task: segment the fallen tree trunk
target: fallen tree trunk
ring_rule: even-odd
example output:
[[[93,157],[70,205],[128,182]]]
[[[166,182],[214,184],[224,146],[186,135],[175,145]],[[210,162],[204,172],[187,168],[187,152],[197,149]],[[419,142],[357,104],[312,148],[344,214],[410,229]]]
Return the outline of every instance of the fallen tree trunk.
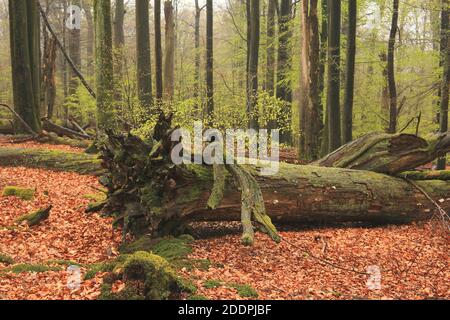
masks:
[[[279,173],[272,176],[261,176],[254,167],[248,166],[228,169],[229,173],[206,166],[198,165],[173,165],[167,157],[171,148],[170,143],[146,143],[131,135],[116,137],[110,135],[102,148],[104,165],[108,172],[107,177],[103,179],[103,184],[109,189],[107,209],[111,212],[120,212],[116,219],[124,221],[125,229],[135,234],[148,233],[159,236],[169,233],[176,233],[188,220],[218,221],[241,220],[245,230],[248,225],[250,215],[256,215],[260,207],[259,198],[264,208],[275,222],[300,223],[368,222],[373,223],[405,223],[429,218],[433,213],[435,206],[420,190],[407,180],[373,172],[335,168],[281,164]],[[450,208],[450,182],[438,180],[415,181],[417,185],[446,209]],[[255,183],[250,180],[244,181],[250,176],[254,177]],[[221,177],[221,173],[225,174],[225,184]],[[255,199],[248,203],[253,194]]]
[[[7,167],[27,167],[32,168],[47,169],[55,171],[60,171],[75,172],[80,174],[100,176],[106,172],[101,166],[101,161],[94,156],[83,153],[74,153],[52,150],[48,150],[21,148],[0,148],[0,166]]]
[[[450,132],[438,136],[430,142],[417,136],[408,134],[388,134],[372,133],[364,136],[344,146],[320,160],[313,164],[319,166],[346,168],[360,170],[365,170],[389,174],[393,175],[404,171],[414,169],[422,165],[426,164],[447,153],[450,152]]]
[[[92,139],[92,137],[88,135],[75,131],[71,129],[60,126],[56,124],[45,118],[43,119],[42,120],[42,125],[44,130],[55,133],[60,136],[64,136],[68,137],[72,139],[86,139],[84,140]]]

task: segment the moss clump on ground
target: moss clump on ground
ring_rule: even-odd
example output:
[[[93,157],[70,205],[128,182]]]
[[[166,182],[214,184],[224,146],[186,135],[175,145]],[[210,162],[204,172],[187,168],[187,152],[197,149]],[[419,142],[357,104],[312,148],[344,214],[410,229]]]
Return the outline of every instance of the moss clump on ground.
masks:
[[[140,251],[144,251],[151,252],[164,258],[170,261],[184,258],[192,252],[190,245],[194,240],[191,236],[187,235],[183,235],[177,238],[170,237],[162,239],[154,239],[149,236],[145,235],[133,242],[122,246],[120,251],[124,253],[130,253]]]
[[[45,209],[40,209],[36,211],[29,214],[24,215],[20,217],[14,221],[18,224],[21,224],[25,222],[31,227],[40,224],[40,223],[48,218],[50,214],[52,208],[51,206]]]
[[[220,287],[221,285],[222,287],[222,282],[219,280],[212,279],[204,282],[203,287],[207,289],[211,289]]]
[[[26,201],[28,201],[33,200],[36,192],[36,190],[34,189],[17,187],[13,186],[8,186],[3,189],[2,195],[6,197],[9,196],[14,196]]]
[[[187,298],[189,299],[186,300],[194,301],[198,301],[209,300],[208,298],[202,295],[193,295]]]
[[[258,298],[259,295],[255,289],[249,285],[245,284],[231,284],[230,287],[236,289],[240,297],[245,298]]]
[[[46,264],[34,264],[22,263],[24,264],[19,264],[9,267],[4,270],[4,272],[21,273],[28,272],[35,273],[39,273],[51,271],[61,271],[62,269],[61,267],[51,266],[50,266]]]
[[[11,257],[5,254],[0,253],[0,263],[6,264],[9,265],[14,264],[14,259]]]
[[[105,263],[100,263],[94,264],[89,266],[87,271],[84,276],[84,280],[90,280],[94,278],[98,273],[105,272],[112,272],[117,264],[114,262],[103,262]]]
[[[143,299],[150,300],[163,300],[179,298],[182,292],[186,292],[191,293],[196,288],[191,284],[179,278],[168,261],[162,257],[145,251],[138,251],[131,255],[128,255],[124,258],[119,258],[120,262],[115,261],[112,273],[104,278],[104,285],[100,299],[107,300],[139,300]],[[118,280],[123,280],[126,284],[125,289],[117,293],[112,292],[113,283]]]

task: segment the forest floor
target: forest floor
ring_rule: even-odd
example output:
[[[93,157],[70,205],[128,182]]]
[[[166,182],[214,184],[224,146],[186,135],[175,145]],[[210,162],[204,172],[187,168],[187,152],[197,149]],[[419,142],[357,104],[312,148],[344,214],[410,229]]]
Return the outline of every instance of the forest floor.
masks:
[[[199,239],[194,241],[190,258],[211,261],[208,268],[181,269],[180,273],[185,277],[191,279],[198,288],[197,293],[210,299],[246,299],[250,297],[264,299],[450,299],[449,238],[436,222],[428,222],[401,226],[322,228],[296,229],[281,229],[282,243],[276,244],[264,235],[258,234],[254,247],[243,247],[240,242],[239,225],[231,223],[221,224],[196,224],[195,229]],[[67,266],[71,264],[80,264],[82,273],[86,272],[89,265],[111,259],[117,255],[121,237],[121,231],[112,227],[112,220],[96,214],[88,215],[84,210],[98,192],[100,186],[96,177],[26,168],[0,168],[0,191],[6,186],[16,186],[36,189],[35,199],[27,201],[14,197],[0,197],[0,255],[14,259],[13,264],[0,263],[0,299],[85,299],[92,300],[99,297],[103,274],[82,282],[81,287],[74,290],[69,289]],[[11,227],[20,215],[53,205],[49,219],[37,226],[29,228],[25,226]],[[70,147],[39,144],[29,142],[11,145],[5,140],[0,139],[0,147],[40,148],[79,152],[83,150]],[[379,272],[381,288],[369,290],[367,269],[371,267]]]

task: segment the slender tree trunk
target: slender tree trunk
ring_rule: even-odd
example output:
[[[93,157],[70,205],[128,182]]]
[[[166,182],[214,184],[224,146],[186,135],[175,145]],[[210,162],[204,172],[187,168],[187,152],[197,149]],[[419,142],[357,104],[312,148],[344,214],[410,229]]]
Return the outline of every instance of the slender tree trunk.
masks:
[[[290,126],[292,115],[291,102],[292,104],[292,93],[291,84],[289,80],[289,73],[291,69],[290,58],[290,47],[289,43],[291,36],[290,26],[291,18],[291,0],[281,0],[280,7],[278,13],[278,28],[279,32],[278,39],[277,77],[276,96],[287,104],[283,112],[284,113],[282,117],[287,119],[287,122]],[[292,138],[290,128],[286,128],[281,133],[280,139],[282,143],[292,143]]]
[[[141,105],[147,113],[152,103],[152,85],[151,62],[150,34],[149,13],[149,0],[136,0],[136,31],[137,65],[137,84],[139,101]]]
[[[327,61],[328,29],[328,0],[321,0],[321,31],[320,40],[321,44],[320,53],[320,76],[319,81],[320,93],[323,97],[325,90],[325,73]],[[325,104],[325,109],[321,99],[321,109],[323,116],[324,123],[324,127],[321,134],[321,152],[320,152],[322,156],[326,155],[329,151],[328,128],[328,123],[329,115],[327,104]]]
[[[24,0],[9,0],[10,26],[11,60],[12,69],[13,89],[14,106],[17,113],[28,125],[34,132],[41,132],[41,125],[39,112],[40,106],[40,88],[41,84],[40,67],[40,17],[36,2]],[[21,123],[17,123],[20,132],[28,132]]]
[[[274,43],[275,35],[275,19],[276,7],[277,5],[276,0],[268,0],[267,19],[266,40],[267,38],[266,59],[266,70],[265,89],[269,95],[274,96],[275,86],[275,41]]]
[[[77,15],[77,14],[82,12],[77,12],[78,9],[72,9],[72,16],[71,25],[69,29],[69,55],[75,66],[79,71],[81,66],[81,31],[80,22],[81,16]],[[76,94],[79,82],[78,77],[75,72],[71,71],[70,76],[69,85],[69,89],[68,93],[71,97]],[[81,9],[81,0],[71,0],[70,4],[77,7]],[[78,99],[72,99],[72,101],[78,103]]]
[[[441,23],[441,62],[443,70],[442,78],[440,106],[440,122],[439,120],[440,128],[439,132],[444,133],[448,131],[448,116],[449,94],[450,72],[450,51],[449,44],[450,46],[449,35],[449,0],[442,0]],[[437,170],[445,170],[446,166],[446,156],[442,156],[444,157],[439,158],[437,164]]]
[[[161,24],[161,0],[155,0],[154,5],[154,15],[155,37],[155,70],[156,82],[155,80],[156,86],[156,98],[159,105],[162,101],[163,97],[163,77],[162,72],[163,68],[162,53],[162,47]]]
[[[212,0],[206,0],[207,21],[207,25],[206,29],[207,34],[206,38],[207,42],[206,47],[206,75],[207,109],[208,121],[212,121],[212,119],[214,112],[214,84],[213,69],[214,65],[213,42],[213,4]]]
[[[396,36],[398,28],[399,6],[399,0],[393,0],[393,11],[391,27],[389,38],[387,64],[388,81],[389,93],[389,124],[388,133],[395,133],[397,130],[397,91],[395,77],[395,44]]]
[[[84,9],[87,25],[87,32],[86,55],[86,75],[91,76],[93,72],[94,58],[94,23],[93,19],[91,6],[88,2],[84,1],[83,3]]]
[[[165,48],[164,71],[164,83],[165,99],[168,101],[172,101],[174,97],[174,74],[175,52],[175,34],[174,13],[174,9],[171,0],[167,0],[164,2],[165,22]]]
[[[329,1],[328,4],[329,24],[328,29],[328,88],[327,101],[329,114],[328,123],[329,148],[330,152],[338,149],[341,145],[341,137],[340,102],[340,43],[341,21],[341,1]]]
[[[342,128],[343,132],[342,136],[344,144],[353,140],[353,111],[354,89],[355,69],[356,47],[357,10],[357,0],[348,0],[348,12],[349,20],[348,18],[347,43],[347,60],[346,64],[345,87],[345,93],[343,111],[343,124]]]
[[[199,5],[199,0],[195,0],[195,38],[194,42],[195,48],[195,59],[194,82],[194,91],[193,93],[194,97],[198,97],[200,92],[200,68],[201,62],[200,39],[200,31],[201,13],[201,9]]]
[[[121,76],[123,72],[124,47],[125,43],[124,26],[124,21],[126,10],[124,0],[116,0],[115,5],[114,21],[113,42],[114,46],[115,66],[115,71],[117,75]]]
[[[97,119],[99,130],[114,130],[116,127],[114,116],[114,92],[113,69],[113,55],[112,32],[111,9],[111,0],[94,0],[95,41],[95,51],[97,99]]]
[[[249,69],[248,78],[249,86],[248,84],[249,89],[247,97],[247,112],[249,116],[249,127],[253,129],[258,129],[259,125],[258,116],[257,104],[258,94],[258,76],[259,56],[260,34],[260,8],[258,0],[251,0],[251,4],[250,25],[251,25],[250,40]]]

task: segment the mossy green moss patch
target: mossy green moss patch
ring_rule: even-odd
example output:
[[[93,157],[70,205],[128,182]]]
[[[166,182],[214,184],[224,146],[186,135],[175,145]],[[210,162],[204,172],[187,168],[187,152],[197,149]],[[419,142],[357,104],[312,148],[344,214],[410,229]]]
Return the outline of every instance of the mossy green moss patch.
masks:
[[[211,289],[220,287],[223,284],[222,281],[213,279],[209,279],[211,280],[208,280],[203,283],[203,287],[207,289]]]
[[[112,274],[104,278],[105,284],[102,289],[102,294],[100,299],[109,300],[139,300],[143,299],[150,300],[165,300],[175,298],[179,298],[182,292],[192,293],[197,288],[187,281],[179,278],[169,262],[162,257],[145,251],[139,251],[125,257],[115,261]],[[112,284],[118,280],[123,280],[126,284],[125,288],[119,292],[115,293],[112,292]]]
[[[8,196],[12,196],[17,197],[23,200],[28,201],[33,200],[35,195],[36,191],[35,189],[28,188],[24,188],[12,186],[8,186],[3,189],[2,195],[6,197]]]
[[[21,273],[29,272],[34,273],[39,273],[51,271],[60,271],[64,269],[61,267],[55,266],[51,266],[47,264],[36,264],[22,263],[24,264],[20,264],[14,265],[3,270],[4,272]]]
[[[1,263],[9,265],[14,264],[14,259],[8,255],[0,253],[0,263]]]
[[[255,289],[249,285],[245,284],[230,284],[229,286],[237,290],[238,293],[240,297],[245,298],[258,298],[259,295]]]

